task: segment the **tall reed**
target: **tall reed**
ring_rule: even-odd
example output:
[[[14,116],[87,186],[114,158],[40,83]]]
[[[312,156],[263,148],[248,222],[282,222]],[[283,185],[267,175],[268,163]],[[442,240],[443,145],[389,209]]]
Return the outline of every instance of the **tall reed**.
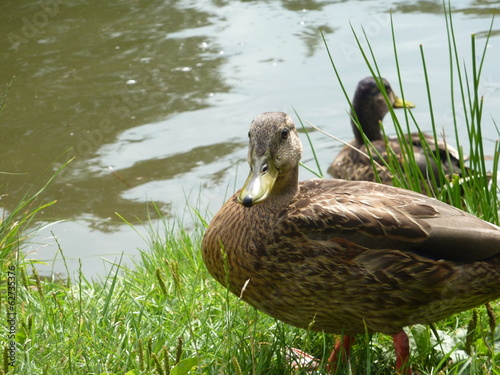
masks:
[[[381,70],[377,63],[375,53],[364,30],[363,35],[369,47],[363,47],[361,37],[353,30],[354,37],[368,68],[386,99],[398,141],[401,147],[401,153],[396,154],[387,142],[387,160],[378,153],[377,158],[390,172],[393,177],[393,185],[428,194],[455,206],[466,210],[488,221],[498,224],[498,168],[500,153],[500,143],[495,141],[492,160],[488,168],[483,137],[483,101],[480,91],[480,84],[482,69],[486,56],[486,52],[493,25],[493,20],[482,48],[478,50],[476,35],[471,35],[470,45],[471,49],[470,66],[462,66],[454,30],[451,10],[444,4],[448,40],[449,64],[450,104],[454,127],[453,135],[458,153],[457,157],[461,171],[460,175],[449,175],[444,169],[444,158],[450,158],[449,154],[444,155],[427,141],[416,118],[411,110],[404,108],[404,123],[400,122],[388,100],[381,78]],[[442,138],[435,121],[436,116],[432,103],[432,83],[429,79],[424,47],[420,45],[420,53],[430,112],[431,136],[437,146]],[[410,135],[414,131],[419,133],[421,146],[428,163],[435,162],[438,168],[438,174],[424,175],[416,162]],[[394,54],[401,95],[404,100],[403,79],[398,57],[396,37],[391,14],[391,25]],[[323,39],[335,74],[347,101],[352,109],[352,104],[343,83],[332,53],[323,35]],[[465,146],[459,136],[460,118],[465,122],[467,130],[467,141]],[[371,162],[375,175],[378,176],[378,164],[371,157]],[[378,152],[373,148],[367,147],[367,153]],[[371,143],[362,132],[365,144]],[[361,129],[358,119],[354,117],[355,124]],[[454,104],[458,101],[462,104],[458,107]],[[464,146],[468,151],[468,156],[464,152]]]

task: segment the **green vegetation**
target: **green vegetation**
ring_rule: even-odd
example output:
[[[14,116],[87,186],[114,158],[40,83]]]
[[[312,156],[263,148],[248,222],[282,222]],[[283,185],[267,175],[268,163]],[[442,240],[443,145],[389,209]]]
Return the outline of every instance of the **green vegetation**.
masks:
[[[40,278],[31,264],[21,263],[17,268],[17,347],[15,367],[9,367],[4,355],[0,373],[19,374],[176,374],[196,373],[208,374],[287,374],[292,372],[287,355],[291,347],[299,348],[319,358],[326,359],[335,339],[330,335],[305,331],[291,327],[262,314],[230,294],[212,279],[205,268],[200,255],[200,245],[203,227],[187,234],[180,224],[163,223],[151,228],[146,251],[132,270],[118,265],[102,280],[90,281],[81,273],[73,280],[57,282]],[[412,355],[413,364],[424,374],[451,373],[485,374],[493,369],[500,359],[494,348],[500,341],[499,332],[493,337],[487,310],[481,308],[448,319],[435,326],[440,340],[435,339],[429,327],[416,326],[410,329],[414,341]],[[394,365],[394,355],[390,338],[383,335],[359,337],[354,349],[351,366],[355,374],[390,374]],[[8,306],[3,290],[1,306]],[[3,340],[3,346],[7,348],[7,341]],[[500,310],[495,304],[497,315]]]
[[[164,222],[158,227],[151,228],[146,251],[142,252],[142,258],[132,270],[118,265],[100,281],[89,281],[81,272],[75,279],[57,282],[40,278],[30,264],[21,262],[17,268],[17,331],[15,339],[17,343],[16,366],[9,368],[4,355],[1,373],[36,374],[186,374],[193,367],[192,373],[215,374],[285,374],[291,372],[290,361],[287,356],[290,347],[297,347],[319,358],[326,359],[333,344],[333,336],[296,329],[265,316],[230,294],[214,281],[207,272],[202,261],[199,248],[203,231],[201,227],[191,233],[184,231],[181,224],[173,225]],[[411,332],[415,342],[413,346],[413,363],[425,374],[432,374],[444,369],[449,373],[460,373],[466,369],[467,373],[484,374],[500,360],[494,353],[493,342],[499,343],[500,336],[492,337],[487,309],[481,308],[474,312],[463,313],[437,325],[440,341],[435,340],[429,328],[421,326],[412,327]],[[356,373],[391,373],[394,358],[390,338],[382,335],[359,337],[354,348],[352,366]],[[466,334],[466,329],[475,316],[475,328]],[[5,289],[2,294],[1,306],[7,306]],[[448,362],[450,358],[461,355],[463,359]],[[28,216],[35,211],[25,211]]]
[[[188,374],[325,374],[326,361],[333,345],[334,337],[291,327],[262,314],[227,292],[207,272],[201,258],[200,247],[205,221],[200,214],[199,227],[188,233],[182,223],[162,222],[150,225],[150,233],[140,260],[132,269],[118,264],[100,280],[89,280],[81,273],[63,281],[40,278],[33,264],[18,256],[37,212],[54,202],[40,203],[44,188],[22,200],[14,211],[5,214],[0,223],[0,305],[4,313],[2,341],[3,354],[0,358],[0,374]],[[412,340],[412,366],[422,374],[500,374],[500,331],[495,329],[493,315],[500,313],[499,302],[492,302],[493,312],[483,307],[454,316],[431,327],[415,326],[408,329]],[[460,184],[448,182],[442,190],[431,183],[428,187],[429,193],[498,224],[497,171],[500,150],[497,142],[490,183],[486,177],[481,131],[482,105],[478,90],[485,48],[479,61],[472,59],[472,72],[463,71],[456,52],[451,16],[447,20],[450,39],[450,68],[453,86],[457,79],[469,134],[470,166],[480,176]],[[358,337],[353,349],[350,369],[338,368],[340,374],[393,374],[395,357],[390,337],[376,334]],[[402,165],[389,159],[388,165],[393,171],[395,185],[419,189],[424,179],[412,162],[410,153]],[[292,347],[298,348],[322,360],[319,370],[292,370]],[[410,128],[419,128],[415,120],[408,111],[406,129],[400,126],[397,131],[403,142]],[[9,319],[10,306],[15,308],[15,338],[9,338],[12,326]],[[8,366],[12,359],[11,344],[15,346],[15,366]],[[16,283],[16,299],[12,298],[11,279]],[[471,44],[474,57],[476,52],[476,39],[472,35]],[[380,75],[376,64],[371,63],[374,75]],[[425,68],[425,56],[422,48],[422,61]],[[431,152],[428,157],[440,157]],[[457,134],[456,142],[461,150]]]
[[[496,142],[493,152],[493,167],[489,171],[485,161],[487,157],[484,150],[482,134],[482,116],[483,100],[479,89],[482,69],[486,55],[486,51],[493,24],[492,22],[482,50],[478,51],[475,34],[471,35],[471,58],[469,70],[463,63],[458,53],[451,13],[445,9],[449,49],[450,93],[450,101],[451,111],[455,126],[454,139],[457,148],[461,174],[465,178],[447,175],[440,160],[445,156],[434,150],[421,132],[421,128],[410,110],[404,108],[404,123],[400,123],[386,96],[386,98],[398,140],[402,151],[401,155],[397,154],[388,146],[388,160],[383,164],[393,173],[393,185],[427,194],[472,213],[488,221],[498,224],[497,170],[500,154],[500,143]],[[439,170],[437,178],[432,174],[424,176],[416,163],[411,144],[407,135],[416,131],[420,133],[420,141],[428,163],[434,159]],[[421,57],[430,112],[431,135],[436,145],[442,138],[435,121],[436,116],[432,104],[432,84],[428,78],[424,47],[420,46]],[[359,36],[353,31],[358,46],[373,77],[383,77],[377,64],[375,55],[368,40],[368,50],[364,50]],[[332,54],[325,41],[332,66],[348,103],[352,107],[349,96],[343,84]],[[396,37],[392,28],[395,62],[400,83],[400,91],[403,99],[405,98],[398,59]],[[468,144],[464,146],[458,134],[459,119],[463,119],[466,127]],[[373,170],[377,176],[377,167],[372,159]],[[385,93],[383,85],[379,84],[381,91]],[[464,155],[464,147],[468,150],[468,155]],[[361,129],[358,119],[353,119]],[[370,142],[365,136],[365,144]],[[462,103],[458,108],[456,102]],[[377,159],[383,159],[379,154]],[[459,94],[455,97],[457,89]],[[369,154],[371,149],[367,148]]]

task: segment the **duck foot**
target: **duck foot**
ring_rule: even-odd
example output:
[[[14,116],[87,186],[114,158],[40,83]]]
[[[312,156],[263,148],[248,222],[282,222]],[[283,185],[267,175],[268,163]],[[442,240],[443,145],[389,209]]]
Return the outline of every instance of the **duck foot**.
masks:
[[[295,370],[305,370],[306,372],[316,370],[320,367],[320,361],[309,354],[299,349],[295,348],[289,348],[286,357],[291,367]]]
[[[336,371],[339,363],[346,363],[349,359],[351,351],[351,348],[356,338],[346,335],[337,339],[332,352],[328,360],[327,371],[333,373]],[[290,348],[287,358],[293,369],[310,370],[317,370],[320,366],[320,360],[319,360],[297,348]]]
[[[350,356],[351,348],[356,338],[348,335],[344,335],[337,339],[332,352],[328,360],[328,364],[327,369],[330,372],[335,372],[339,363],[344,362],[344,363],[348,361]]]
[[[401,375],[412,375],[411,367],[409,363],[410,351],[409,340],[407,335],[402,329],[401,331],[393,335],[393,344],[395,349],[396,355],[396,374]]]
[[[396,375],[412,375],[410,364],[409,365],[410,351],[409,340],[407,335],[403,330],[391,336],[392,337],[396,355]],[[355,341],[355,337],[344,335],[337,339],[332,352],[328,360],[327,371],[332,374],[336,372],[337,368],[340,363],[345,363],[350,359],[351,348]],[[319,366],[319,360],[304,352],[292,347],[291,352],[295,355],[295,359],[292,365],[295,369],[317,369]]]

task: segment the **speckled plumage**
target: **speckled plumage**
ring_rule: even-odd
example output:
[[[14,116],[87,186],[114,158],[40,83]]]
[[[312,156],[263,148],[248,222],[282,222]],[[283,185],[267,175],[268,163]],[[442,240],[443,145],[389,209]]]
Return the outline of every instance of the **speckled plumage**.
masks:
[[[251,305],[273,317],[298,327],[332,333],[356,334],[368,331],[395,334],[405,326],[417,323],[432,323],[455,313],[469,309],[500,297],[500,228],[439,201],[414,192],[369,182],[336,180],[310,180],[298,182],[298,165],[301,155],[301,145],[292,120],[285,113],[263,113],[252,122],[250,133],[249,160],[252,172],[243,189],[230,198],[212,220],[202,241],[202,253],[206,266],[215,279]],[[254,178],[264,178],[273,167],[277,170],[277,179],[264,199],[247,187],[255,184]]]
[[[402,155],[401,146],[397,138],[384,138],[380,127],[380,123],[390,109],[373,76],[367,77],[359,82],[352,102],[353,110],[351,114],[351,123],[355,138],[348,145],[344,146],[328,168],[328,173],[335,178],[358,181],[377,181],[372,163],[367,155],[371,153],[372,157],[378,164],[376,168],[380,181],[385,184],[392,185],[392,177],[382,159],[388,160],[386,141],[396,156]],[[438,150],[443,170],[445,175],[456,174],[460,175],[462,171],[460,167],[458,152],[440,140],[436,145],[434,137],[424,133],[413,133],[409,135],[409,142],[412,146],[415,160],[424,177],[433,174],[437,182],[439,182],[439,169],[431,155],[426,156],[420,136],[424,137],[429,149],[434,152]],[[397,98],[387,80],[382,79],[389,103],[394,107],[413,106],[413,104],[408,102],[404,103]],[[363,132],[371,143],[370,153],[368,151],[360,131],[353,120],[356,114]]]

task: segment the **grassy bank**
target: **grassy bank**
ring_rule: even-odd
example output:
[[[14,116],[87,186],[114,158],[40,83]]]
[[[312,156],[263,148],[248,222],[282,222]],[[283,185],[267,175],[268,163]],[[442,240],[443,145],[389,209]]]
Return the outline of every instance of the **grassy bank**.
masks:
[[[62,282],[41,279],[30,264],[22,263],[17,267],[16,343],[15,366],[9,368],[7,358],[3,357],[0,373],[19,374],[183,374],[189,373],[212,374],[292,374],[291,361],[286,355],[291,347],[297,347],[319,358],[327,358],[334,341],[333,336],[296,329],[263,315],[228,293],[209,276],[202,261],[199,248],[203,229],[188,234],[181,227],[165,224],[153,229],[141,259],[132,270],[118,265],[102,280],[90,281],[80,274],[73,279]],[[486,308],[482,307],[447,319],[436,326],[439,337],[437,341],[428,327],[416,326],[410,329],[414,341],[412,350],[412,364],[424,374],[477,374],[498,373],[494,368],[500,361],[500,355],[495,353],[500,343],[499,331],[493,336]],[[360,337],[354,348],[351,370],[356,374],[389,374],[393,372],[394,356],[390,338],[383,335]],[[1,303],[3,308],[9,306],[3,291]],[[498,315],[500,308],[496,302],[493,307]],[[474,323],[476,328],[467,330]],[[9,347],[3,339],[4,348]],[[295,373],[308,373],[304,370]]]

